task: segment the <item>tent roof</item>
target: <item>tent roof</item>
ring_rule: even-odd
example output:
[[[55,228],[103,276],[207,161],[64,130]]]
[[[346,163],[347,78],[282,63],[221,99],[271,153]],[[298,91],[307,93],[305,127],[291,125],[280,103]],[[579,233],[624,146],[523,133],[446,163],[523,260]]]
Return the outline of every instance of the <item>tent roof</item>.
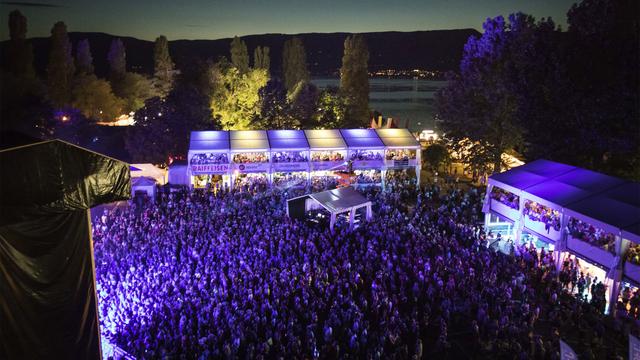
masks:
[[[339,149],[346,148],[346,144],[339,130],[333,129],[329,129],[327,130],[304,130],[306,136],[310,146],[311,150],[318,149],[316,150],[327,149]]]
[[[229,132],[225,131],[192,131],[190,139],[190,150],[203,150],[218,151],[222,150],[226,151],[230,148],[229,136]]]
[[[346,143],[350,148],[383,148],[385,145],[379,137],[374,129],[341,129],[340,132]]]
[[[304,150],[309,148],[309,144],[303,130],[268,130],[267,133],[269,142],[271,149],[280,149],[282,150],[289,149],[293,150],[294,149]]]
[[[156,184],[156,183],[155,179],[147,177],[138,177],[132,179],[132,186],[151,186]]]
[[[640,243],[640,183],[628,182],[624,180],[588,170],[546,160],[538,160],[502,173],[491,175],[490,181],[493,185],[504,188],[531,200],[539,202],[552,207],[564,208],[567,214],[573,217],[578,217],[613,232],[622,231],[626,238],[634,239]]]
[[[385,146],[392,147],[417,148],[420,148],[420,144],[418,140],[410,133],[408,129],[398,128],[394,128],[392,129],[375,129],[377,134],[384,144]]]
[[[231,151],[268,151],[269,147],[269,143],[266,131],[264,130],[244,130],[240,131],[229,131],[230,141],[230,147]]]
[[[365,204],[370,201],[352,187],[343,187],[335,189],[312,194],[308,195],[320,204],[330,212],[340,212],[352,207]]]
[[[0,167],[5,175],[0,183],[0,219],[0,223],[7,224],[35,215],[88,209],[101,204],[130,198],[131,193],[129,164],[91,151],[60,140],[52,140],[0,151]]]

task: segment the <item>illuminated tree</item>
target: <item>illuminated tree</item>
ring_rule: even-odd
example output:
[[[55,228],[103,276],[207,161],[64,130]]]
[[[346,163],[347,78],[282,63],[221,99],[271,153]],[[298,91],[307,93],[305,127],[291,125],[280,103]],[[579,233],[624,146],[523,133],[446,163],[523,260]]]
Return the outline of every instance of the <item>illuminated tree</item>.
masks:
[[[339,128],[343,126],[345,113],[345,105],[344,100],[340,95],[338,89],[333,86],[322,91],[318,96],[316,107],[316,110],[313,116],[313,122],[307,127],[314,128]]]
[[[491,163],[495,172],[499,172],[502,165],[502,153],[522,144],[524,131],[518,120],[517,113],[517,98],[511,87],[507,72],[510,53],[507,51],[512,24],[507,24],[501,16],[486,21],[483,26],[485,30],[481,38],[470,38],[465,46],[459,76],[450,75],[448,86],[440,91],[436,98],[439,114],[443,121],[442,127],[456,152],[464,155],[466,164]]]
[[[300,82],[305,82],[309,81],[310,77],[307,67],[305,50],[302,42],[299,38],[295,37],[285,41],[283,52],[283,77],[285,86],[289,92],[293,91],[296,85]]]
[[[247,47],[244,41],[236,36],[232,41],[230,47],[231,61],[233,65],[238,71],[241,75],[246,74],[249,70],[249,57]]]
[[[254,69],[265,69],[269,75],[270,67],[269,47],[263,47],[257,46],[254,51]]]
[[[114,95],[109,82],[98,78],[92,74],[80,74],[74,81],[74,87],[72,93],[72,106],[80,111],[84,117],[98,121],[112,121],[121,113],[123,105],[123,101]]]
[[[146,100],[156,95],[151,80],[144,76],[136,73],[126,72],[113,80],[111,82],[113,90],[116,95],[124,100],[123,112],[128,113],[140,109],[144,104]]]
[[[74,63],[72,56],[72,47],[68,37],[66,25],[62,22],[57,22],[51,30],[51,49],[49,55],[49,61],[47,67],[47,81],[49,98],[56,107],[62,107],[70,102],[72,82],[75,70]]]
[[[161,96],[166,96],[169,92],[173,84],[174,64],[170,56],[169,51],[167,38],[164,36],[160,36],[155,40],[154,51],[154,68],[155,84]]]
[[[93,60],[88,39],[83,40],[79,41],[76,47],[76,66],[78,73],[83,74],[93,74],[94,72]]]
[[[342,59],[342,66],[340,70],[340,92],[346,104],[344,124],[349,127],[360,127],[367,126],[369,122],[369,110],[368,106],[369,96],[368,66],[369,54],[365,40],[362,35],[357,34],[347,37],[344,43],[344,53]]]
[[[267,84],[268,78],[266,71],[263,69],[255,69],[243,74],[234,66],[225,61],[221,61],[214,65],[211,72],[214,86],[211,102],[211,108],[214,119],[219,122],[222,128],[226,130],[242,130],[251,128],[251,123],[260,112],[260,99],[259,90]]]

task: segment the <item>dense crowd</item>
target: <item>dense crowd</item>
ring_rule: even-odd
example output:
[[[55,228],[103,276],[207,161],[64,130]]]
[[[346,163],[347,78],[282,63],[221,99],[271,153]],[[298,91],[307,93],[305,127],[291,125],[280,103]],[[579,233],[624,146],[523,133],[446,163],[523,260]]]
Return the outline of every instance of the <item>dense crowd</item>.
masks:
[[[383,158],[382,153],[379,151],[365,150],[356,150],[351,153],[350,161],[363,161],[382,160]]]
[[[367,171],[356,171],[355,175],[352,180],[352,183],[359,184],[381,184],[382,179],[382,175],[380,171],[371,170]]]
[[[307,157],[303,151],[288,151],[284,152],[272,152],[272,163],[295,162],[306,162],[308,161]]]
[[[550,254],[523,247],[510,256],[490,249],[479,225],[480,195],[476,190],[441,192],[436,186],[416,190],[403,180],[388,183],[393,192],[370,187],[364,193],[374,204],[374,218],[352,231],[339,223],[334,235],[324,227],[286,217],[284,194],[274,189],[259,193],[183,191],[159,197],[158,202],[116,210],[93,220],[99,307],[102,329],[114,342],[138,358],[185,358],[300,359],[333,358],[364,359],[477,358],[558,359],[558,338],[563,337],[584,359],[614,357],[626,351],[622,326],[608,326],[598,305],[570,295],[558,277]]]
[[[513,209],[518,210],[519,208],[519,196],[507,191],[503,190],[499,188],[494,188],[491,193],[491,199],[495,200]]]
[[[634,243],[630,244],[630,245],[626,255],[626,261],[630,262],[636,265],[640,265],[640,245]]]
[[[614,254],[615,254],[615,243],[616,239],[614,234],[610,233],[574,218],[571,218],[568,223],[569,232],[572,237],[589,243],[595,246],[600,247]]]
[[[524,216],[528,217],[530,220],[535,221],[541,222],[545,225],[545,229],[548,233],[552,228],[556,231],[560,231],[561,227],[560,220],[560,213],[557,211],[532,201],[526,201],[523,211]]]
[[[240,153],[234,154],[233,158],[233,162],[237,164],[240,163],[267,163],[269,160],[267,154],[262,152],[255,152],[253,153]]]
[[[294,173],[277,173],[273,175],[273,186],[281,188],[300,187],[306,187],[307,183],[307,173],[301,172]]]
[[[400,161],[405,160],[416,159],[416,150],[398,149],[394,150],[387,150],[387,151],[385,155],[386,160],[395,160]]]
[[[227,153],[200,153],[198,154],[194,154],[191,158],[191,164],[199,165],[210,164],[225,164],[229,163]]]
[[[341,152],[335,151],[315,151],[311,153],[311,159],[313,162],[328,161],[342,161],[344,160],[344,156]]]

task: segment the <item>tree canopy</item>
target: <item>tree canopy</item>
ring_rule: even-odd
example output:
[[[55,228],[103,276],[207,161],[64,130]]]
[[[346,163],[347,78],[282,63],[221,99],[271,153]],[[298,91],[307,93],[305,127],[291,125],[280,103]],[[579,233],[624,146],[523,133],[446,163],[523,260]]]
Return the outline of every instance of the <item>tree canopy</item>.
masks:
[[[214,65],[211,72],[213,81],[213,93],[211,99],[211,109],[213,116],[223,129],[228,130],[242,130],[251,128],[251,124],[256,117],[260,112],[260,99],[259,90],[267,84],[268,78],[266,70],[262,69],[252,69],[245,73],[241,73],[239,69],[225,61],[221,61]]]
[[[369,97],[368,62],[369,58],[369,54],[365,39],[362,35],[356,34],[346,38],[344,45],[344,53],[342,59],[342,66],[340,70],[340,92],[344,99],[345,103],[345,117],[344,122],[346,126],[358,128],[369,125],[369,109],[368,105]]]
[[[83,73],[76,77],[72,93],[72,107],[79,110],[85,118],[100,121],[111,121],[121,114],[123,106],[123,101],[115,96],[112,91],[111,86],[106,80],[98,79],[95,75]]]
[[[173,84],[174,68],[175,66],[170,56],[169,51],[167,38],[164,36],[159,36],[156,40],[154,46],[154,68],[155,84],[158,91],[162,96],[166,96],[169,92]]]
[[[83,40],[79,41],[76,47],[76,66],[78,73],[83,74],[94,74],[93,58],[91,53],[90,46],[88,39]]]
[[[47,73],[48,95],[55,107],[62,107],[70,102],[72,84],[75,68],[72,53],[72,46],[68,37],[66,25],[62,22],[57,22],[53,27],[51,31],[51,46],[47,68]]]
[[[283,74],[283,78],[285,86],[290,93],[300,81],[307,82],[310,78],[309,72],[307,68],[306,53],[301,39],[297,37],[293,37],[285,42],[284,44],[282,60]]]
[[[249,57],[247,47],[243,40],[236,36],[232,41],[230,45],[231,62],[241,75],[246,74],[249,70]]]
[[[107,56],[110,72],[110,77],[115,78],[122,76],[126,73],[126,51],[123,43],[121,39],[117,38],[112,41]]]

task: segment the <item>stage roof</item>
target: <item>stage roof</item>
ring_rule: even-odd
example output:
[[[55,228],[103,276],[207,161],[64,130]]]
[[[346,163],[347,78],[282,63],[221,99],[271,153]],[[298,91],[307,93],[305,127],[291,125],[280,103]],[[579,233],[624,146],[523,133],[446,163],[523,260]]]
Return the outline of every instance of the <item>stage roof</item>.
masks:
[[[615,233],[622,232],[625,238],[640,243],[640,183],[631,182],[588,170],[546,160],[538,160],[489,177],[489,184],[503,188],[525,198],[556,209],[563,209],[567,215],[578,218],[591,223],[596,226]]]
[[[352,207],[353,207],[365,204],[370,201],[352,187],[337,188],[339,189],[330,190],[308,195],[329,211],[334,212],[341,212]]]

